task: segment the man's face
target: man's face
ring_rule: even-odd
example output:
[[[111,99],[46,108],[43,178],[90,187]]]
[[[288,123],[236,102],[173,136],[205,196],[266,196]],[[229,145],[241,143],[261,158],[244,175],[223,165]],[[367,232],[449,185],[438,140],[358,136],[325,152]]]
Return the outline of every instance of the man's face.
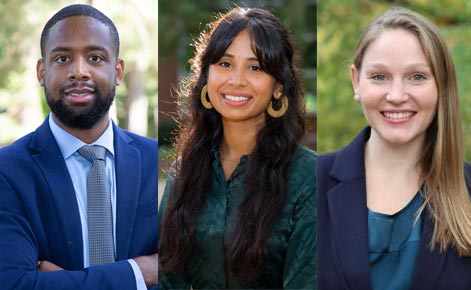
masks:
[[[94,18],[85,16],[73,16],[61,20],[51,27],[44,51],[44,59],[38,61],[37,68],[37,74],[39,82],[44,88],[47,102],[55,117],[64,125],[71,128],[84,129],[90,129],[107,115],[115,94],[115,86],[121,82],[123,76],[124,62],[118,59],[108,27]]]

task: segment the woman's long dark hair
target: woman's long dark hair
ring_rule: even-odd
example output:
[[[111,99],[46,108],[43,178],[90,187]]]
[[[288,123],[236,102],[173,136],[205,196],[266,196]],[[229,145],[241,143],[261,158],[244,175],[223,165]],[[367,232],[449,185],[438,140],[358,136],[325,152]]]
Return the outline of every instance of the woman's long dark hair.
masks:
[[[213,109],[209,110],[203,107],[200,100],[200,93],[207,80],[209,66],[218,62],[234,39],[242,31],[246,29],[251,36],[254,51],[263,70],[275,78],[277,82],[283,86],[283,94],[288,97],[289,105],[287,112],[281,118],[273,118],[267,115],[265,126],[257,133],[255,150],[249,156],[244,176],[245,198],[239,206],[237,217],[231,232],[231,238],[226,240],[225,266],[244,284],[254,280],[262,271],[266,261],[267,253],[266,241],[272,226],[279,216],[288,190],[288,173],[291,158],[304,131],[304,105],[300,79],[295,68],[293,43],[289,33],[280,20],[270,13],[261,9],[245,9],[236,7],[208,26],[207,31],[202,33],[196,43],[196,53],[191,62],[192,74],[183,82],[179,92],[180,97],[190,98],[189,111],[181,113],[180,131],[176,141],[177,153],[177,161],[175,165],[175,181],[162,222],[159,241],[160,253],[160,270],[164,272],[178,271],[199,247],[195,238],[195,217],[204,206],[211,184],[212,159],[211,150],[222,139],[223,131],[220,114]],[[272,97],[274,107],[280,107],[282,103]]]

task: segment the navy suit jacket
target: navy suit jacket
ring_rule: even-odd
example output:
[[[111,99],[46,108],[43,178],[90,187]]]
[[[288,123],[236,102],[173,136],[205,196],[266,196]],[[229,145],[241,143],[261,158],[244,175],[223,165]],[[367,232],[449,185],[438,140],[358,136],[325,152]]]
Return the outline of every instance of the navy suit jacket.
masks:
[[[157,253],[158,211],[157,141],[142,137],[122,130],[113,124],[114,136],[117,199],[116,212],[116,242],[117,262],[83,269],[83,248],[81,224],[74,188],[63,157],[46,120],[37,130],[0,150],[0,284],[2,289],[42,289],[46,290],[57,289],[71,290],[78,289],[112,289],[121,290],[135,289],[135,279],[132,268],[126,259]],[[47,273],[36,270],[38,260],[48,260],[67,270]]]
[[[370,128],[366,128],[350,145],[338,152],[323,155],[319,157],[317,170],[318,178],[318,235],[317,261],[318,273],[318,290],[335,290],[339,289],[362,290],[371,289],[370,275],[367,215],[365,171],[364,162],[364,146],[370,135]],[[438,248],[431,252],[428,246],[433,228],[433,221],[430,214],[425,210],[422,234],[415,272],[413,278],[411,290],[471,290],[471,258],[460,258],[455,250],[451,248],[440,254]]]

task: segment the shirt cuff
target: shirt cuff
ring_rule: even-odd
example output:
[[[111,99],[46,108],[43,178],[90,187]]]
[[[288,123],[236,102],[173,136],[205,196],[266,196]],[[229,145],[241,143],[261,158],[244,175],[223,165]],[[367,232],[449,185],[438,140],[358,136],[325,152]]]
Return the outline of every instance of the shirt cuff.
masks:
[[[127,261],[129,262],[134,272],[134,274],[136,281],[136,289],[139,290],[147,290],[147,288],[145,284],[144,278],[139,267],[136,262],[132,259],[128,259]]]

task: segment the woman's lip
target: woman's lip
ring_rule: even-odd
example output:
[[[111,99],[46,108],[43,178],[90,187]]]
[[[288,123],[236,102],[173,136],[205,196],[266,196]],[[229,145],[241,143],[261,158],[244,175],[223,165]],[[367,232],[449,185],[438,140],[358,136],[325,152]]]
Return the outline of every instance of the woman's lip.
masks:
[[[253,98],[247,95],[235,94],[222,94],[224,102],[230,105],[235,106],[241,106],[247,104]]]
[[[226,94],[222,96],[225,97],[223,98],[233,101],[237,101],[242,102],[247,101],[251,98],[248,96],[237,95],[231,94]]]
[[[413,111],[382,111],[381,114],[388,122],[395,123],[404,123],[409,121],[417,112]]]

